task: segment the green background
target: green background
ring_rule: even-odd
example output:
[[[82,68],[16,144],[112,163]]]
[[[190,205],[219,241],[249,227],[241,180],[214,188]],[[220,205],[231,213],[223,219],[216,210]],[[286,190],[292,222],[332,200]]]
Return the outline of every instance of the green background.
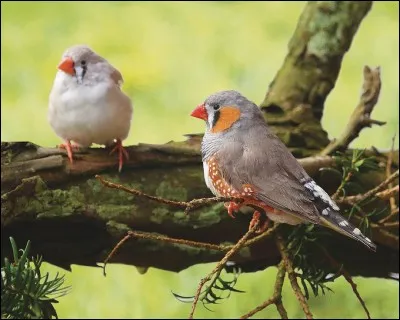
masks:
[[[123,88],[134,101],[134,116],[130,135],[124,144],[147,143],[163,143],[173,140],[183,140],[182,134],[204,132],[204,123],[188,116],[193,108],[210,94],[223,89],[236,89],[257,103],[261,102],[269,84],[281,65],[287,51],[287,46],[305,2],[40,2],[7,2],[1,1],[1,141],[31,141],[44,146],[54,146],[61,142],[47,123],[47,110],[48,96],[62,52],[73,44],[87,44],[121,71],[125,81]],[[208,264],[192,267],[177,274],[151,268],[142,276],[131,266],[109,265],[107,278],[103,277],[100,269],[72,265],[73,273],[67,273],[67,282],[72,285],[72,292],[61,299],[56,308],[60,317],[96,318],[187,317],[191,305],[178,302],[171,294],[171,290],[184,295],[193,295],[198,282],[214,265]],[[381,149],[390,148],[392,134],[398,133],[398,78],[399,40],[398,2],[375,2],[371,11],[362,23],[349,52],[345,57],[336,86],[326,101],[323,124],[332,139],[341,133],[358,101],[361,87],[363,65],[381,66],[383,84],[379,101],[372,117],[389,123],[385,126],[364,130],[351,147],[367,148],[374,146]],[[209,312],[200,305],[195,316],[204,318],[223,317],[238,317],[271,296],[276,268],[271,268],[265,271],[240,276],[238,288],[247,292],[235,295]],[[356,278],[359,290],[369,307],[373,318],[399,318],[398,281]],[[362,309],[348,284],[340,279],[330,286],[335,292],[309,300],[316,317],[323,318],[335,317],[348,318],[365,317]],[[304,317],[289,287],[285,286],[284,299],[290,317]],[[254,316],[258,318],[279,316],[273,306]],[[58,269],[46,264],[46,270],[54,272]]]

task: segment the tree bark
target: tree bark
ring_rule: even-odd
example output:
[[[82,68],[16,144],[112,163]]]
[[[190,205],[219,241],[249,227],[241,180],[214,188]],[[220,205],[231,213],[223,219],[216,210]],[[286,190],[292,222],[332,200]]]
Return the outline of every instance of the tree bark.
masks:
[[[114,245],[130,230],[153,232],[173,237],[212,243],[236,242],[247,229],[251,215],[238,213],[236,219],[230,218],[221,203],[193,211],[186,217],[182,210],[104,187],[93,175],[100,174],[107,179],[144,192],[168,199],[182,201],[212,196],[204,183],[198,137],[194,136],[185,142],[162,145],[140,145],[127,148],[131,160],[124,166],[122,175],[117,173],[117,160],[104,149],[91,149],[84,153],[76,154],[76,160],[71,167],[64,151],[43,148],[30,143],[2,143],[2,196],[1,213],[2,235],[2,252],[7,253],[9,249],[8,237],[13,236],[21,246],[30,238],[33,252],[41,254],[49,262],[68,269],[71,264],[94,265],[103,261]],[[223,253],[157,241],[141,240],[129,240],[111,261],[145,267],[151,266],[168,270],[179,271],[194,264],[215,261],[221,258]],[[375,229],[372,236],[379,246],[378,253],[373,254],[361,247],[357,242],[332,232],[332,236],[320,239],[322,244],[345,264],[350,273],[368,276],[385,276],[398,270],[398,244]],[[279,255],[272,240],[268,239],[241,251],[235,261],[242,262],[245,269],[250,271],[277,263]],[[324,175],[325,181],[318,178],[319,168],[334,166],[335,162],[329,156],[300,159],[300,164],[327,190],[336,190],[338,182]],[[362,176],[365,187],[375,186],[386,177],[383,173],[378,172]],[[393,164],[398,167],[398,159]]]
[[[186,216],[182,210],[104,187],[94,176],[99,173],[106,179],[167,199],[184,201],[212,196],[204,182],[200,150],[201,135],[188,135],[187,141],[156,145],[141,144],[127,148],[130,158],[119,175],[117,171],[117,160],[103,149],[92,149],[75,154],[74,165],[69,164],[65,151],[41,147],[29,142],[2,142],[1,176],[2,198],[1,206],[2,256],[10,254],[8,237],[13,236],[20,247],[31,239],[33,254],[40,254],[50,263],[69,269],[71,264],[94,265],[103,261],[117,242],[130,230],[158,233],[176,238],[213,243],[235,242],[246,232],[251,216],[245,210],[234,219],[230,218],[221,203],[196,210]],[[304,157],[320,152],[329,142],[320,124],[325,98],[333,87],[340,69],[341,62],[362,19],[371,7],[371,2],[308,2],[289,46],[289,52],[282,68],[278,73],[262,105],[272,128],[283,140],[307,171],[328,192],[333,193],[340,183],[328,175],[321,175],[320,168],[335,166],[335,161],[329,156]],[[372,238],[378,245],[377,253],[371,253],[356,242],[333,232],[318,240],[353,275],[388,277],[388,272],[399,272],[398,242],[378,229],[372,229]],[[127,241],[110,262],[129,264],[141,267],[155,267],[178,272],[194,264],[216,261],[222,258],[224,253],[181,245],[148,240],[136,239]],[[274,265],[281,260],[273,239],[266,239],[240,251],[233,259],[249,272]],[[360,177],[366,189],[375,186],[385,179],[384,172],[378,171]],[[393,168],[398,168],[398,150],[393,159]],[[387,155],[371,152],[384,162]]]
[[[265,113],[268,123],[273,124],[275,131],[288,147],[303,148],[303,154],[300,154],[301,150],[293,153],[299,157],[304,157],[317,152],[321,145],[327,145],[329,141],[326,133],[321,126],[321,121],[325,101],[336,82],[344,55],[349,48],[362,20],[372,7],[372,1],[309,1],[301,15],[295,31],[288,45],[289,51],[282,66],[271,83],[264,99],[260,106]]]

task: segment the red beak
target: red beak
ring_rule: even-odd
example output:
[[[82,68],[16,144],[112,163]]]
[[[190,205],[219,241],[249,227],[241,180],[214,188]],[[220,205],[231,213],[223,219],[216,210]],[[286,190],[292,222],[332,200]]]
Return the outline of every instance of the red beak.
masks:
[[[191,116],[207,121],[208,117],[208,116],[204,103],[200,104],[192,111]]]
[[[72,59],[68,57],[67,57],[58,65],[58,69],[62,70],[63,71],[68,74],[73,75],[75,74],[74,65],[74,63]]]

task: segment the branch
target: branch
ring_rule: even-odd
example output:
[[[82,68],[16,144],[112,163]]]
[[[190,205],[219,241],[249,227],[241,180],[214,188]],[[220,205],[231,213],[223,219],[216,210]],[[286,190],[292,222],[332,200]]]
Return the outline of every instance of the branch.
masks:
[[[394,209],[390,214],[379,221],[380,224],[384,224],[388,221],[395,217],[399,214],[399,207],[398,207]]]
[[[393,196],[397,193],[399,193],[399,185],[398,185],[394,187],[392,187],[383,191],[377,193],[376,196],[377,197],[383,200],[390,200],[395,198]],[[390,209],[392,210],[390,211],[394,210],[392,211],[396,210],[396,207]],[[388,185],[389,187],[391,183],[389,183]]]
[[[289,43],[287,55],[282,66],[271,83],[264,99],[260,106],[266,114],[266,119],[269,124],[274,126],[273,131],[290,147],[304,147],[317,153],[330,142],[320,123],[323,114],[324,104],[328,95],[334,87],[338,76],[343,58],[350,47],[354,37],[362,21],[372,7],[372,1],[337,1],[333,2],[321,1],[308,1],[300,17],[294,33]],[[308,154],[297,154],[296,157],[304,157]]]
[[[378,100],[381,88],[380,69],[379,67],[372,69],[365,65],[363,70],[364,82],[362,88],[362,92],[359,103],[353,112],[345,129],[340,138],[331,142],[320,154],[323,155],[329,155],[336,151],[347,149],[351,142],[358,137],[360,133],[364,128],[369,127],[373,124],[382,125],[387,124],[385,122],[374,120],[370,118],[372,111]]]
[[[392,138],[392,142],[391,149],[389,153],[386,168],[386,176],[389,177],[391,173],[392,169],[393,157],[394,149],[394,145],[396,137],[396,133]],[[398,210],[395,199],[393,196],[390,196],[390,200],[389,198],[390,203],[391,213],[387,218],[387,220],[382,221],[384,222],[390,219],[393,214],[396,210],[397,209]],[[390,183],[388,184],[388,188],[392,188],[394,184]],[[397,191],[398,193],[398,188]]]
[[[234,243],[246,232],[251,217],[245,207],[234,219],[230,218],[222,204],[216,203],[194,209],[189,215],[185,215],[185,207],[161,204],[147,198],[127,193],[122,189],[112,189],[95,179],[96,175],[148,195],[177,202],[189,202],[193,199],[206,198],[212,196],[204,182],[201,158],[199,136],[193,134],[187,141],[162,145],[141,145],[127,147],[130,157],[122,173],[118,174],[118,161],[108,155],[107,150],[91,148],[77,155],[72,167],[63,150],[45,148],[29,143],[2,143],[2,190],[1,215],[3,243],[7,243],[8,236],[13,236],[17,243],[25,243],[29,238],[32,243],[32,253],[42,255],[46,261],[67,269],[73,264],[95,266],[105,260],[114,247],[129,231],[136,232],[154,233],[164,237],[211,244],[217,246],[227,242]],[[224,252],[202,248],[196,249],[184,244],[153,241],[139,238],[135,241],[128,241],[112,257],[112,263],[123,263],[145,268],[154,267],[166,270],[179,271],[195,264],[220,261]],[[398,272],[399,265],[391,257],[398,255],[398,242],[384,230],[373,228],[373,239],[380,247],[375,256],[361,249],[357,243],[330,231],[330,237],[321,237],[320,241],[345,264],[352,275],[387,277],[389,272]],[[246,273],[276,265],[281,258],[273,240],[260,234],[249,241],[246,255],[238,254],[233,260]],[[335,162],[329,155],[299,159],[306,170],[323,188],[336,187],[327,175],[319,178],[320,168],[335,166]],[[373,187],[385,180],[385,175],[378,172],[363,177],[361,183],[367,187]],[[349,248],[344,256],[339,252],[341,247]],[[1,254],[8,255],[9,248],[5,245]],[[383,265],[378,261],[393,261]],[[386,160],[386,154],[382,154],[381,158]]]
[[[353,291],[363,308],[369,320],[370,319],[371,319],[370,313],[369,312],[364,301],[359,293],[357,289],[357,286],[352,279],[351,275],[346,271],[346,269],[331,256],[326,249],[321,246],[320,247],[320,248],[334,268],[340,270],[340,273],[346,280],[351,286]]]
[[[286,272],[286,267],[284,261],[280,261],[282,262],[278,265],[278,270],[275,281],[274,292],[271,298],[270,298],[252,310],[241,317],[241,319],[247,319],[266,308],[270,305],[275,304],[278,311],[282,319],[288,319],[287,311],[285,309],[282,303],[282,290]]]
[[[205,283],[211,280],[213,275],[219,272],[225,265],[230,258],[243,246],[248,238],[252,235],[259,225],[259,221],[258,220],[232,248],[216,266],[206,277],[201,280],[197,289],[192,306],[191,312],[188,319],[193,319],[193,318],[197,303],[203,287]]]
[[[313,316],[310,310],[307,302],[297,282],[297,277],[294,271],[292,262],[289,256],[282,238],[279,234],[276,237],[276,242],[283,260],[285,264],[288,276],[293,290],[302,308],[307,319],[313,319]]]
[[[219,197],[207,198],[195,199],[188,202],[180,201],[175,201],[169,200],[159,197],[152,196],[140,191],[133,189],[128,188],[120,184],[116,184],[105,180],[105,179],[98,175],[94,176],[104,185],[110,188],[124,191],[135,195],[141,197],[160,203],[165,204],[176,207],[185,209],[184,213],[187,214],[192,210],[196,209],[212,204],[223,202],[228,202],[232,201],[237,203],[241,203],[245,200],[241,198],[231,197]]]
[[[128,239],[133,238],[138,238],[172,243],[210,250],[220,251],[222,252],[231,250],[235,246],[231,245],[216,245],[208,243],[173,238],[141,232],[128,231],[127,235],[119,241],[104,261],[103,268],[103,274],[106,275],[105,270],[107,264],[117,251]],[[250,246],[257,242],[270,236],[277,228],[278,224],[276,224],[261,234],[245,242],[244,247]]]
[[[392,190],[381,192],[383,193],[377,193],[383,189],[393,181],[399,177],[399,170],[398,170],[395,172],[384,181],[381,183],[376,187],[363,194],[360,194],[352,196],[344,197],[346,198],[335,200],[339,203],[342,203],[353,204],[361,202],[367,199],[368,198],[375,196],[385,199],[389,193],[389,197],[393,193],[398,192],[398,187],[393,188]]]

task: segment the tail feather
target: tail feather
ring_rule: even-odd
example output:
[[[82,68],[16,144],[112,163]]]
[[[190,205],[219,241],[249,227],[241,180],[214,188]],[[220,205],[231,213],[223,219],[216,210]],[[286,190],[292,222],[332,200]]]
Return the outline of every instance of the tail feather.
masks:
[[[336,203],[331,199],[327,193],[310,178],[301,181],[311,197],[313,199],[316,210],[319,214],[319,217],[323,225],[324,225],[338,232],[362,243],[366,246],[372,251],[376,251],[376,245],[368,238],[362,234],[360,230],[352,225],[344,218],[340,214],[340,210]]]
[[[362,243],[366,246],[372,251],[376,251],[376,245],[367,237],[361,233],[360,229],[356,228],[336,211],[329,207],[324,209],[320,217],[323,224],[342,234],[347,236]]]

